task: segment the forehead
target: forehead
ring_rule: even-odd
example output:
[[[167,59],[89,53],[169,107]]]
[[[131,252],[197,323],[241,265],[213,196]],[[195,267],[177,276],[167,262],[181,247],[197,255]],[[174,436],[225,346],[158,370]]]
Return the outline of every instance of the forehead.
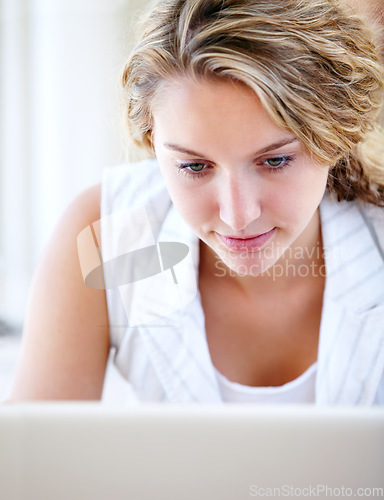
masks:
[[[201,144],[210,147],[214,144],[226,149],[232,145],[238,149],[253,150],[258,145],[262,146],[269,141],[282,139],[294,134],[279,127],[270,117],[256,93],[244,84],[236,81],[224,79],[204,79],[180,78],[163,84],[157,95],[152,108],[153,117],[154,135],[162,140],[175,142]]]
[[[261,104],[260,100],[254,91],[241,82],[228,78],[196,78],[185,76],[163,81],[159,88],[152,105],[153,113],[157,113],[163,109],[169,109],[181,106],[186,107],[192,103],[195,109],[197,103],[199,110],[200,104],[211,107],[216,106],[218,112],[222,109],[228,100],[232,101],[234,112],[243,106],[248,107],[251,101],[255,107],[256,103],[261,108]]]

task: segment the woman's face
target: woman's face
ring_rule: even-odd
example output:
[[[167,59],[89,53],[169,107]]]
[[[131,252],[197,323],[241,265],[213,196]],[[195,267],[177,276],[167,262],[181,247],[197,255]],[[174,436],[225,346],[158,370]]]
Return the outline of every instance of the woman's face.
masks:
[[[199,237],[235,273],[257,275],[264,272],[277,262],[284,252],[292,246],[311,249],[319,239],[320,231],[318,208],[326,187],[328,168],[310,159],[299,141],[293,134],[282,129],[273,122],[263,107],[258,97],[243,85],[230,81],[193,80],[181,77],[179,81],[166,83],[157,96],[153,108],[155,152],[173,203],[186,221]]]

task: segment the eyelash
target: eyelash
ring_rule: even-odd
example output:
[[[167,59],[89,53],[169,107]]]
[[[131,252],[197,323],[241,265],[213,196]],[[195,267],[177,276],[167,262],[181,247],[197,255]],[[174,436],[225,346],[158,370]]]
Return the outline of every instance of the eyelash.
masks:
[[[180,164],[177,167],[180,173],[181,173],[196,180],[206,175],[207,168],[202,169],[202,170],[194,172],[188,169],[193,166],[206,166],[209,164],[202,162],[192,162],[188,163]],[[275,160],[284,160],[282,164],[274,167],[270,165],[264,167],[268,172],[273,173],[277,173],[281,172],[287,168],[295,158],[292,156],[277,156],[268,158],[258,163],[258,165],[267,163],[268,161]]]
[[[194,172],[187,169],[192,166],[203,165],[207,165],[206,163],[200,162],[194,162],[189,163],[180,164],[177,166],[179,173],[181,173],[196,180],[206,175],[205,171],[207,170],[206,168],[200,171]]]

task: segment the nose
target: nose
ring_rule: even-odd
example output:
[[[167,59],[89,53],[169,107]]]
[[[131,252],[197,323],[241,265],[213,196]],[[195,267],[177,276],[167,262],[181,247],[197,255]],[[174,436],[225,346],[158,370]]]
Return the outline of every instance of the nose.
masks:
[[[253,221],[259,218],[261,214],[261,207],[259,190],[253,181],[246,176],[236,175],[231,175],[223,179],[219,187],[219,202],[220,218],[227,226],[236,231],[244,230]]]

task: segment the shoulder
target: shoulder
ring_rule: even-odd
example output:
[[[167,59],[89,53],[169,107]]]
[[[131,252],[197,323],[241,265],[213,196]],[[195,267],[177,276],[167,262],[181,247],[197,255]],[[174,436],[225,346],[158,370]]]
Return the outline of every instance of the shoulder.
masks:
[[[347,201],[337,201],[336,196],[332,195],[327,190],[320,205],[320,209],[323,215],[324,223],[334,220],[336,218],[342,220],[343,224],[348,222],[355,218],[357,214],[361,215],[366,223],[371,223],[377,225],[378,228],[384,228],[384,208],[370,203],[366,203],[359,200]]]
[[[109,333],[105,291],[92,289],[86,286],[79,262],[78,235],[88,226],[100,218],[100,201],[101,185],[96,185],[79,194],[68,207],[60,218],[40,259],[31,285],[29,302],[26,315],[19,366],[16,374],[13,395],[14,399],[95,399],[100,398],[109,348]]]
[[[46,274],[49,270],[51,266],[56,267],[60,266],[60,269],[56,269],[56,273],[61,273],[61,269],[71,270],[76,275],[79,268],[79,235],[81,235],[85,228],[89,227],[100,219],[101,199],[101,183],[86,189],[75,197],[65,210],[59,219],[42,255],[38,264],[36,272],[37,277],[41,274]]]
[[[362,216],[366,224],[377,244],[384,252],[384,207],[380,207],[372,204],[366,203],[359,203],[359,209]]]
[[[372,223],[376,224],[384,229],[384,207],[371,204],[372,203],[359,203],[360,211],[366,215],[372,222]]]
[[[144,208],[148,212],[154,212],[159,216],[165,214],[170,205],[171,200],[162,175],[160,168],[156,159],[148,159],[138,162],[119,165],[105,168],[103,172],[103,176],[100,193],[100,205],[101,221],[108,219],[108,225],[113,226],[119,226],[120,223],[119,218],[116,214],[131,210],[139,207]],[[115,217],[107,217],[112,215]]]
[[[156,237],[159,231],[171,205],[171,200],[159,166],[156,159],[150,159],[139,162],[111,167],[104,169],[101,191],[100,230],[103,259],[110,260],[112,256],[121,255],[130,243],[130,234],[136,234],[139,228],[139,236],[135,235],[133,246],[137,247],[139,239],[145,239],[146,233],[140,229],[147,226],[151,228],[150,235]]]
[[[46,272],[50,265],[58,265],[58,260],[62,260],[75,268],[78,266],[77,251],[77,239],[82,230],[100,218],[101,192],[101,185],[97,184],[85,190],[76,196],[67,207],[59,219],[44,250],[37,267],[37,274]]]
[[[335,197],[326,193],[320,205],[321,221],[323,240],[327,248],[343,248],[344,255],[347,247],[353,256],[354,254],[365,247],[372,244],[372,248],[376,247],[381,260],[384,261],[384,208],[369,203],[365,203],[358,200],[338,202]]]
[[[110,167],[104,169],[101,191],[101,213],[104,215],[126,208],[127,206],[144,205],[159,199],[167,197],[167,190],[158,164],[156,159],[147,159],[139,162],[119,165]]]
[[[102,184],[97,184],[86,189],[77,195],[70,203],[62,215],[57,226],[64,223],[69,229],[72,225],[74,229],[80,228],[95,221],[100,217],[101,202]]]

